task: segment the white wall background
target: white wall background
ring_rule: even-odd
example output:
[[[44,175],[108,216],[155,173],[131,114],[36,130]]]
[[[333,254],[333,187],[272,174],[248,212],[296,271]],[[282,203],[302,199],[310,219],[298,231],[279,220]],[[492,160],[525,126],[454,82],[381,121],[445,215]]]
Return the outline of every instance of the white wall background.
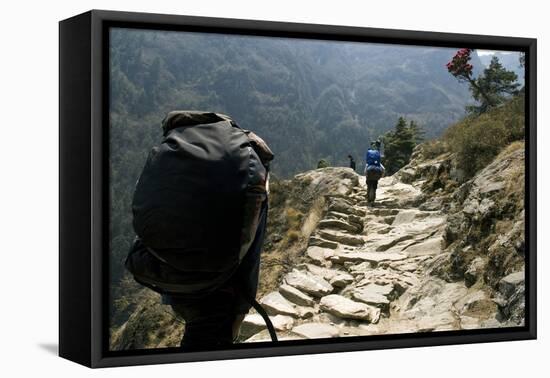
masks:
[[[542,371],[548,370],[549,330],[548,323],[549,249],[547,214],[550,208],[546,194],[549,189],[546,165],[550,163],[548,117],[545,106],[548,101],[549,76],[544,69],[550,65],[548,58],[550,32],[544,1],[440,1],[405,0],[377,1],[317,1],[277,0],[268,1],[224,0],[177,1],[107,0],[62,2],[18,0],[1,2],[0,35],[0,120],[0,281],[1,296],[0,373],[3,377],[35,376],[78,377],[82,376],[183,377],[237,376],[292,377],[299,375],[310,377],[454,377],[543,375]],[[86,369],[56,356],[57,333],[58,163],[58,21],[93,8],[252,19],[450,32],[536,37],[539,41],[538,145],[539,239],[539,340],[531,341],[285,357],[95,370]]]

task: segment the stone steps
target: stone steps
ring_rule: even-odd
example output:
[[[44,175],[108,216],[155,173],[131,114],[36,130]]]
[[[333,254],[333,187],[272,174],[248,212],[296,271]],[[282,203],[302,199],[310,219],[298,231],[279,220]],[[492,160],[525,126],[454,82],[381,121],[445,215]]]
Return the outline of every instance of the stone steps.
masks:
[[[261,300],[269,314],[278,320],[282,338],[290,339],[311,338],[323,338],[384,333],[392,329],[417,327],[417,323],[399,318],[392,323],[394,309],[399,312],[399,302],[403,294],[421,285],[425,264],[442,251],[439,243],[442,232],[439,226],[445,219],[439,212],[421,210],[400,205],[412,203],[419,192],[410,186],[399,183],[383,186],[375,207],[368,207],[365,200],[366,191],[359,190],[347,198],[341,196],[328,198],[327,211],[309,240],[308,246],[305,251],[306,263],[298,266],[285,276],[278,291],[270,293]],[[249,327],[259,331],[249,341],[269,340],[268,334],[255,317],[249,320]],[[443,324],[446,320],[445,315],[441,315]]]

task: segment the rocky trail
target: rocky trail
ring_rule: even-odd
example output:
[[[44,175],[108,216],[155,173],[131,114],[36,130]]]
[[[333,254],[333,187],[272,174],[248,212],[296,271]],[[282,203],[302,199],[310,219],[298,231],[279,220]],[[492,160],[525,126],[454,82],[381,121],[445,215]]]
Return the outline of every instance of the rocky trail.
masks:
[[[469,329],[498,326],[496,306],[485,288],[478,285],[467,287],[463,281],[447,282],[429,273],[443,255],[443,237],[447,220],[441,211],[423,210],[418,206],[421,182],[403,183],[392,177],[380,179],[375,206],[367,206],[364,181],[345,195],[328,196],[323,216],[309,239],[305,262],[296,266],[284,276],[278,289],[262,297],[260,301],[270,316],[280,340],[306,339],[398,333]],[[270,341],[263,319],[258,314],[252,313],[246,316],[241,331],[241,339],[245,342]]]
[[[449,153],[430,157],[421,149],[416,150],[410,163],[392,176],[380,179],[375,206],[367,206],[364,178],[348,168],[331,167],[303,172],[290,179],[272,183],[269,230],[264,247],[260,277],[259,299],[275,326],[280,340],[307,339],[522,326],[525,322],[525,234],[524,188],[516,183],[524,181],[524,143],[514,143],[501,152],[494,161],[468,180],[462,178]],[[137,284],[130,277],[121,283],[121,292],[128,293],[115,302],[117,308],[111,330],[111,349],[116,350],[178,346],[184,330],[184,322],[176,317],[169,306],[162,304],[158,294]],[[264,322],[259,314],[250,311],[243,323],[238,342],[271,341]]]

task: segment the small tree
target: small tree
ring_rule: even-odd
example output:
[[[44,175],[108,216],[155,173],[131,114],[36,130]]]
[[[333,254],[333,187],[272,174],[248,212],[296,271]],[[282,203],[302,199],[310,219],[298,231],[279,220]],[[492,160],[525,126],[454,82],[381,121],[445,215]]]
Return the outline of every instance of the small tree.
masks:
[[[324,159],[322,159],[318,162],[317,169],[330,167],[330,165],[328,161]]]
[[[471,106],[467,107],[468,111],[474,113],[483,113],[490,109],[503,103],[508,95],[515,94],[518,92],[517,76],[514,72],[506,70],[499,61],[497,57],[493,57],[488,67],[476,78],[473,77],[473,66],[470,62],[471,58],[472,49],[464,48],[459,50],[452,59],[446,66],[448,71],[460,81],[469,83],[470,89],[474,98],[480,104],[477,106]]]
[[[386,170],[386,174],[390,175],[396,172],[408,163],[412,154],[412,152],[418,141],[421,134],[421,130],[416,123],[412,122],[408,124],[404,117],[400,117],[393,131],[387,132],[382,138],[385,150],[384,163]]]

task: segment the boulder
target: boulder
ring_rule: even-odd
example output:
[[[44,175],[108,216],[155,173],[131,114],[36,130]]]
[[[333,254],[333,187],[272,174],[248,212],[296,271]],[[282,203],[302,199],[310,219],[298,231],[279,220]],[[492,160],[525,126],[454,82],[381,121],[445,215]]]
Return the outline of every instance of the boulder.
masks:
[[[506,182],[504,181],[501,181],[497,182],[490,182],[480,186],[479,191],[479,193],[483,194],[487,194],[500,191],[504,189],[506,186]]]
[[[418,332],[439,331],[447,331],[454,330],[458,329],[459,325],[454,312],[450,311],[439,312],[426,314],[417,320],[417,324]]]
[[[325,219],[336,219],[344,221],[348,221],[349,217],[349,214],[346,214],[334,211],[328,211],[325,216]]]
[[[317,266],[312,264],[305,264],[304,267],[312,274],[316,276],[322,277],[324,279],[328,282],[340,272],[339,270],[322,267]]]
[[[248,338],[257,333],[267,328],[264,320],[259,314],[255,313],[246,315],[243,321],[239,332],[242,337]],[[294,324],[294,320],[292,317],[283,315],[278,315],[270,317],[270,319],[273,324],[274,328],[278,331],[283,331],[290,330]]]
[[[352,246],[362,246],[365,242],[362,236],[349,234],[343,232],[330,230],[319,230],[318,233],[321,238],[335,242]]]
[[[345,231],[353,233],[357,233],[361,231],[356,225],[353,225],[349,223],[339,219],[324,219],[319,222],[319,226],[320,228],[331,229],[336,229]]]
[[[518,325],[520,326],[525,324],[525,283],[520,283],[516,288],[513,294],[508,297],[504,306],[499,308],[502,316],[514,325]]]
[[[459,312],[462,315],[476,316],[478,318],[487,318],[488,314],[493,315],[496,311],[496,304],[492,301],[487,293],[483,290],[476,290],[470,292],[459,300],[453,304],[454,306]]]
[[[467,216],[472,216],[478,212],[479,205],[479,201],[475,198],[470,198],[465,201],[465,202],[463,206],[462,213],[469,215]]]
[[[410,263],[404,262],[406,263],[391,263],[389,266],[393,269],[400,270],[398,271],[412,272],[416,271],[420,268],[418,264],[413,262],[408,262]]]
[[[307,323],[294,327],[291,331],[296,334],[304,337],[308,339],[327,338],[333,338],[339,336],[339,332],[338,328],[334,326],[329,324],[319,323]]]
[[[367,290],[363,287],[355,289],[352,293],[352,297],[357,300],[361,302],[381,308],[385,310],[389,309],[389,304],[390,302],[388,298],[378,292]]]
[[[332,325],[345,326],[348,321],[332,314],[325,312],[320,312],[319,314],[314,317],[314,318],[310,320],[313,322],[323,323]]]
[[[342,287],[354,282],[354,277],[345,271],[341,270],[327,268],[321,267],[311,264],[305,264],[305,266],[309,272],[315,275],[323,278],[335,287]]]
[[[525,273],[524,270],[509,274],[500,280],[498,288],[500,293],[504,295],[507,298],[511,296],[516,290],[520,285],[524,285],[525,277]]]
[[[269,315],[289,315],[295,317],[300,317],[301,315],[295,305],[289,301],[278,292],[272,292],[261,298],[260,302],[263,306]]]
[[[468,268],[464,274],[465,283],[467,287],[470,287],[482,277],[485,270],[486,264],[485,260],[481,257],[477,257],[473,259]]]
[[[422,202],[419,206],[419,209],[425,211],[435,211],[440,210],[445,207],[444,206],[444,197],[431,197]]]
[[[365,261],[358,264],[354,264],[351,262],[347,262],[351,264],[353,264],[348,268],[350,273],[354,276],[360,275],[372,269],[372,265],[369,261]]]
[[[279,292],[287,299],[292,302],[298,305],[305,306],[314,306],[315,302],[313,298],[297,289],[291,286],[286,284],[282,284],[279,288]]]
[[[338,243],[333,241],[323,239],[318,237],[313,236],[309,238],[308,245],[311,246],[316,246],[322,248],[335,249],[338,247]]]
[[[395,296],[394,284],[389,284],[381,285],[373,283],[368,284],[368,285],[356,288],[352,293],[352,297],[357,300],[361,302],[369,304],[380,308],[386,312],[389,310],[390,298]]]
[[[407,166],[399,170],[398,175],[401,182],[409,184],[413,182],[417,174],[417,171],[413,167]]]
[[[387,250],[404,241],[409,240],[413,238],[413,235],[409,234],[403,234],[393,235],[387,234],[387,237],[386,237],[384,242],[378,244],[376,251],[380,252],[387,251]]]
[[[303,291],[314,296],[319,297],[331,293],[334,289],[332,285],[322,278],[318,276],[312,274],[308,272],[305,272],[294,269],[293,271],[289,273],[284,277],[284,281],[289,285],[294,287],[299,290]]]
[[[464,217],[461,212],[450,214],[447,219],[447,224],[444,232],[443,237],[447,246],[459,238],[462,234],[462,230],[464,226]]]
[[[378,268],[373,270],[369,271],[364,274],[363,279],[356,284],[357,287],[362,287],[371,284],[376,284],[381,286],[392,285],[394,292],[391,296],[399,296],[410,287],[418,285],[420,282],[416,275],[408,272],[401,272],[385,269]]]
[[[345,319],[354,319],[366,321],[373,323],[377,323],[380,316],[380,309],[363,303],[356,302],[340,295],[332,294],[321,298],[320,305],[321,309],[332,314]]]
[[[249,314],[245,316],[240,328],[239,333],[240,337],[248,338],[266,328],[265,322],[262,317],[258,314]]]
[[[354,282],[354,277],[348,273],[344,272],[339,272],[339,273],[334,276],[334,277],[330,279],[329,283],[335,287],[341,288],[346,286]]]
[[[342,196],[349,195],[352,189],[359,185],[359,176],[349,168],[335,167],[328,167],[326,168],[313,170],[298,174],[293,179],[294,183],[298,182],[302,183],[301,189],[307,193],[317,194],[322,193],[328,196]]]
[[[348,216],[348,222],[358,227],[358,228],[360,232],[363,228],[364,224],[363,218],[356,215],[351,214],[349,215]]]
[[[297,306],[300,318],[307,319],[309,319],[316,315],[318,312],[319,311],[312,307]]]
[[[440,235],[436,237],[433,237],[419,243],[412,245],[406,249],[406,253],[411,257],[423,256],[430,255],[436,255],[441,253],[443,244],[443,239]]]
[[[345,200],[341,198],[331,198],[329,204],[328,210],[331,211],[347,214],[351,214],[356,215],[362,217],[367,213],[363,210],[355,207]]]
[[[263,329],[265,330],[260,331],[244,341],[245,343],[260,342],[272,342],[271,338],[267,329]],[[278,341],[298,340],[302,340],[305,338],[302,336],[300,336],[290,331],[285,332],[278,332]]]
[[[384,296],[389,296],[394,290],[394,286],[390,284],[387,284],[381,285],[374,283],[372,283],[360,288],[364,291],[368,292],[377,293]]]
[[[374,264],[377,264],[383,261],[397,261],[406,259],[408,255],[404,253],[382,252],[352,252],[350,253],[337,253],[333,256],[329,258],[335,262],[343,262],[347,261],[360,262],[366,262]]]
[[[326,265],[330,262],[326,259],[335,253],[332,251],[334,250],[330,249],[324,248],[317,246],[310,246],[306,251],[306,255],[315,263],[318,265]]]
[[[477,329],[484,328],[483,323],[479,318],[464,315],[460,316],[460,328],[463,329]]]

